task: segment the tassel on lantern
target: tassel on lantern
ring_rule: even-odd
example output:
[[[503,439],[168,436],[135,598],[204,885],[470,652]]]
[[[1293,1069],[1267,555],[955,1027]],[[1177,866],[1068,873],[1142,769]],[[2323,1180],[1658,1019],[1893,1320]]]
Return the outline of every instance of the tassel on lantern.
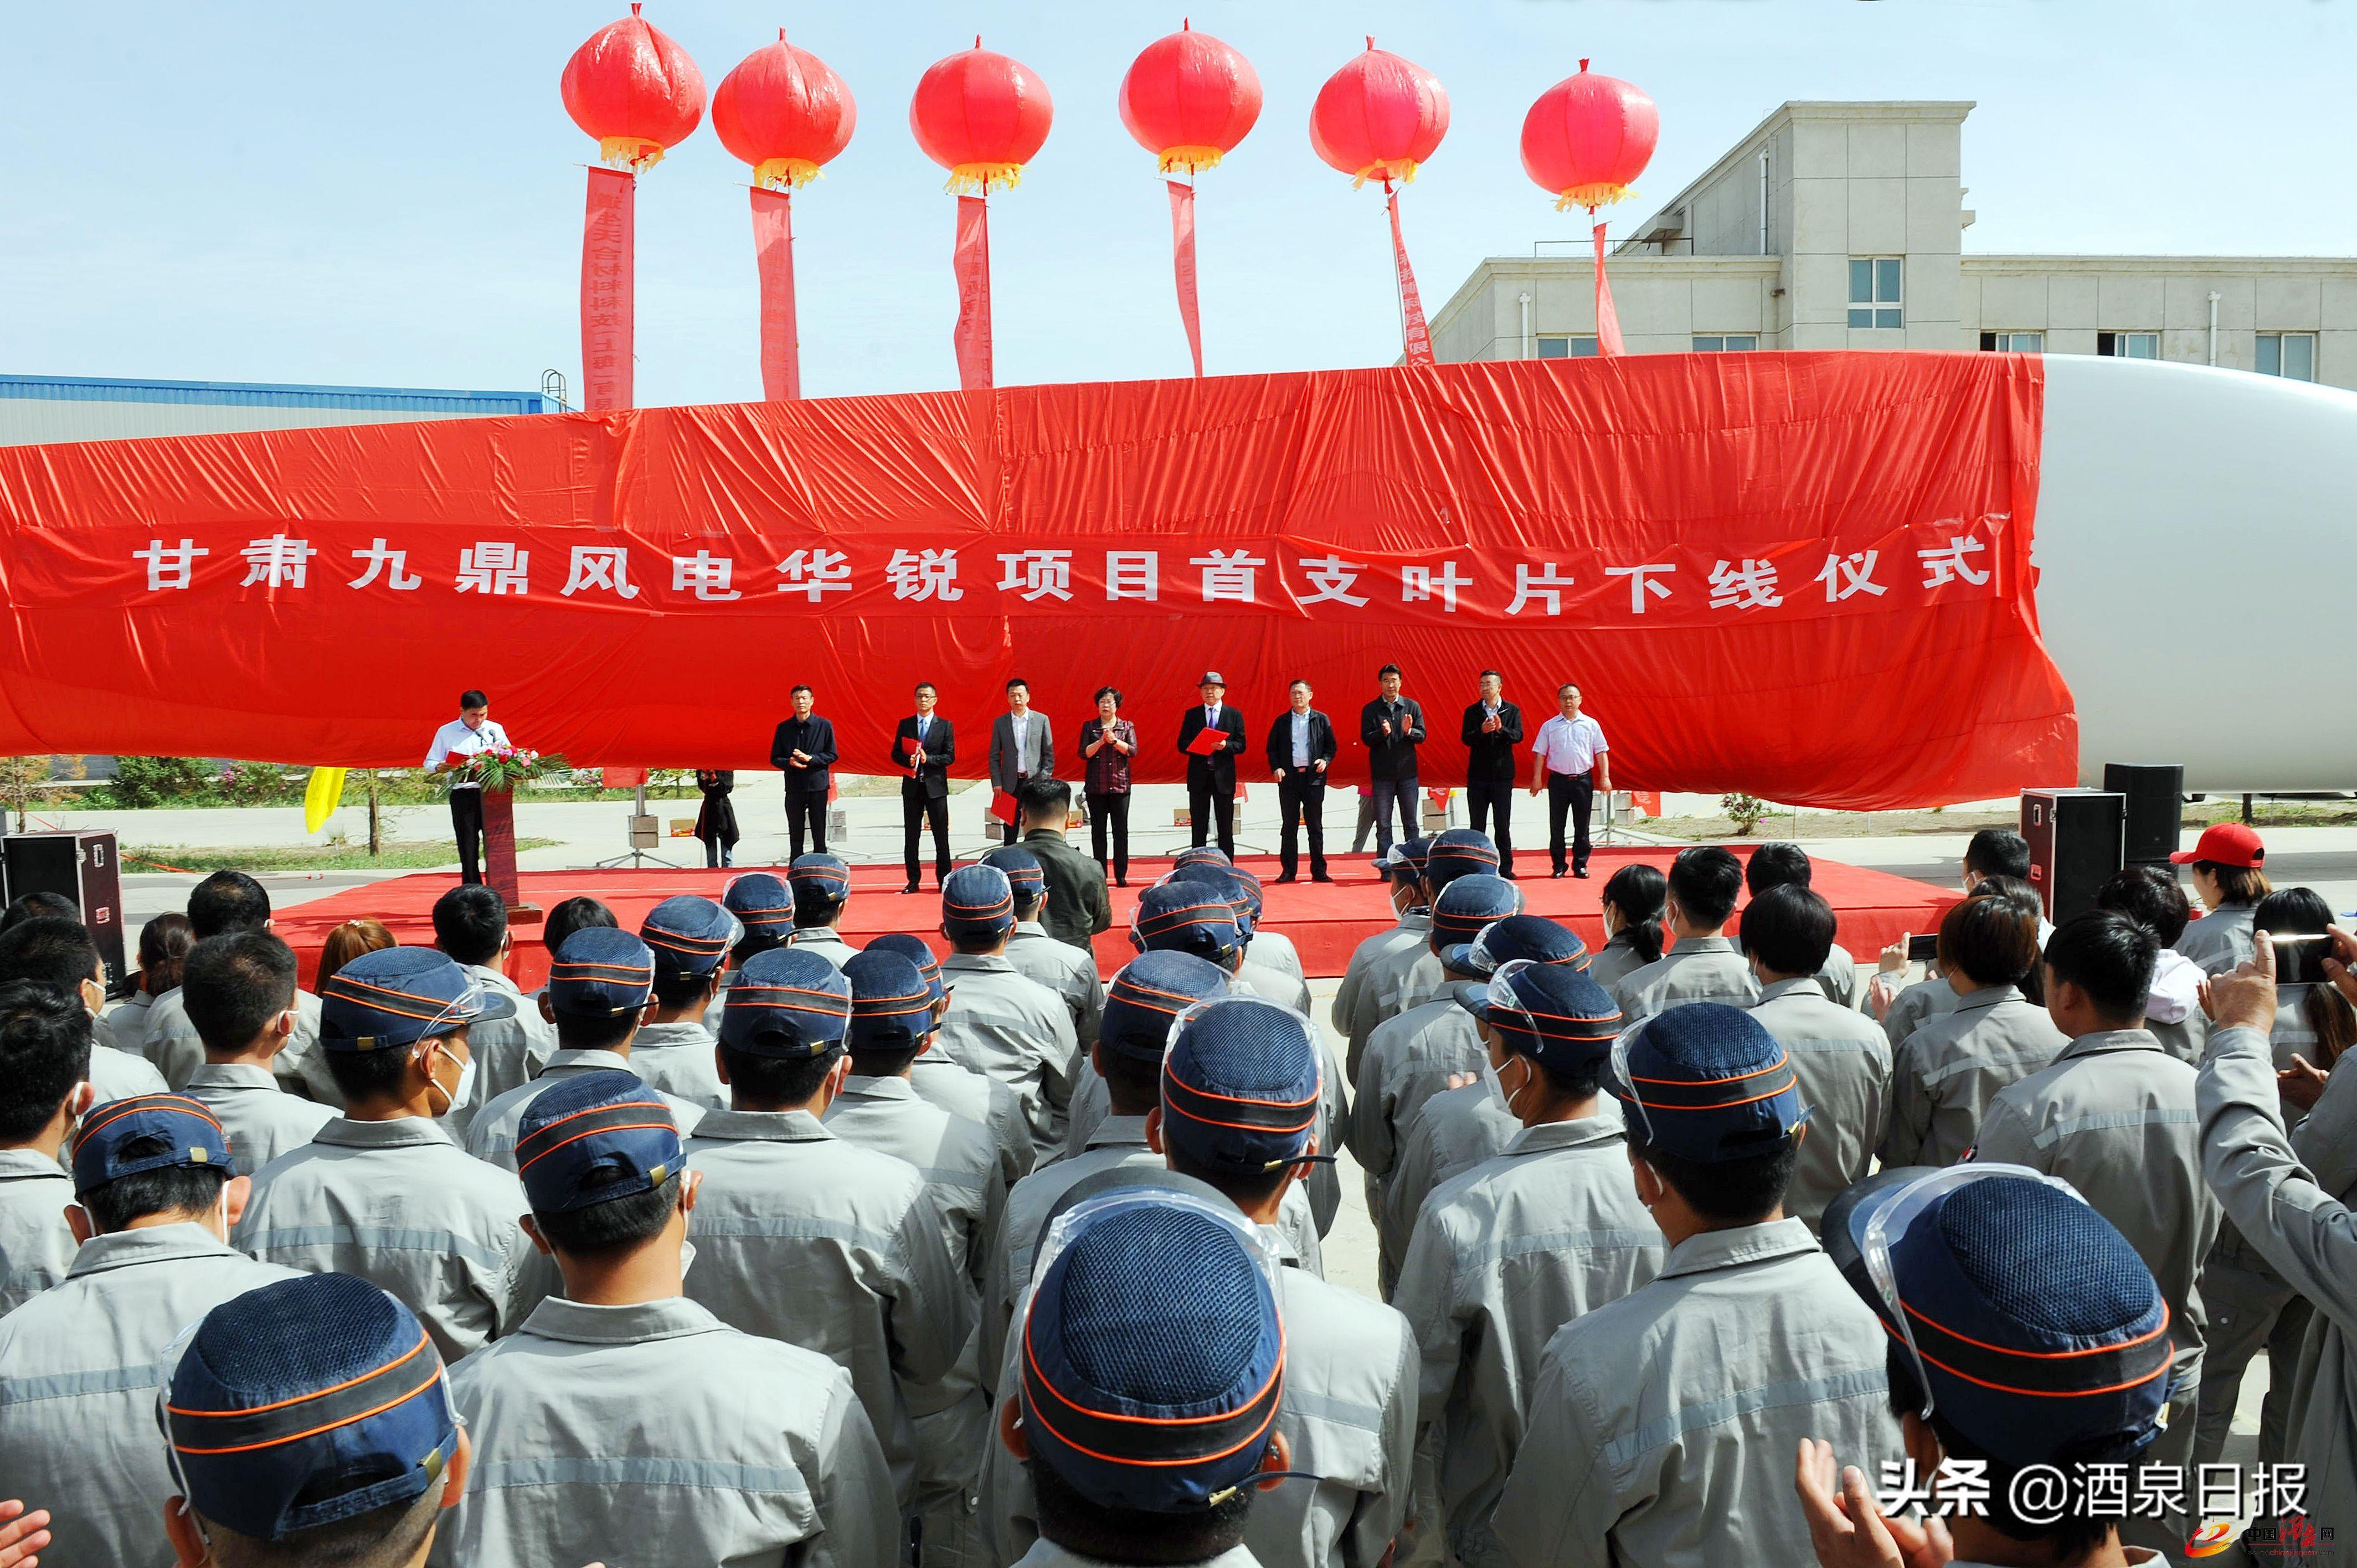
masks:
[[[791,191],[823,177],[823,171],[817,164],[801,158],[775,158],[762,161],[755,169],[754,183],[758,188]]]
[[[1014,162],[961,164],[953,166],[942,188],[946,192],[962,195],[985,196],[993,190],[1010,188],[1020,184],[1022,164]]]

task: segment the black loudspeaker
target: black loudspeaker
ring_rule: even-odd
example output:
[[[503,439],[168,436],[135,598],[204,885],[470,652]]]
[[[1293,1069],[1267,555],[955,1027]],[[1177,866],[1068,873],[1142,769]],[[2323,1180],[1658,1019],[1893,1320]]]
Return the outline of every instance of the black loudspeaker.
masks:
[[[2049,919],[2058,924],[2090,908],[2094,892],[2103,882],[2122,867],[2126,799],[2118,792],[2077,789],[2025,790],[2020,797],[2020,832],[2030,848],[2030,881],[2041,896]]]
[[[126,955],[115,834],[106,832],[49,832],[8,835],[0,843],[5,860],[7,897],[12,900],[38,891],[56,893],[74,901],[103,959],[109,994],[119,993],[126,972]]]
[[[2165,865],[2178,846],[2181,827],[2184,766],[2108,763],[2104,765],[2103,789],[2125,796],[2124,865]]]

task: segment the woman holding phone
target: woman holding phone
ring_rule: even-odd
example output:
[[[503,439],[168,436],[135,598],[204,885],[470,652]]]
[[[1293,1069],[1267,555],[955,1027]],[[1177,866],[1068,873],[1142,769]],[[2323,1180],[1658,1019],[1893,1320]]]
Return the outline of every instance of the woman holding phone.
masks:
[[[1115,886],[1125,886],[1128,854],[1128,811],[1132,788],[1131,761],[1137,746],[1134,724],[1118,716],[1124,694],[1108,684],[1095,693],[1096,716],[1082,724],[1078,748],[1085,768],[1083,792],[1090,820],[1093,857],[1112,874]],[[1111,858],[1108,854],[1108,834],[1111,838]]]

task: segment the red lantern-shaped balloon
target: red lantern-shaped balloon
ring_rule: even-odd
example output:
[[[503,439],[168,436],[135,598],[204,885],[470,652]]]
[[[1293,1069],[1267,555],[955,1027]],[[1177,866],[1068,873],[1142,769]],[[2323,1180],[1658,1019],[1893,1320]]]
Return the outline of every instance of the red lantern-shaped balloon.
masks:
[[[1372,178],[1386,183],[1414,180],[1417,167],[1436,151],[1449,127],[1449,102],[1444,87],[1430,71],[1396,55],[1376,48],[1370,36],[1367,48],[1327,81],[1314,102],[1310,123],[1311,147],[1321,159],[1360,185]]]
[[[937,61],[921,78],[910,104],[910,127],[922,152],[952,174],[947,188],[976,194],[1019,183],[1020,171],[1043,145],[1052,121],[1052,102],[1045,83],[1025,65],[983,48],[978,37],[973,48]]]
[[[572,54],[561,79],[562,99],[569,115],[585,133],[599,139],[602,160],[617,166],[642,168],[661,160],[666,150],[689,136],[701,122],[705,97],[703,75],[678,43],[640,18],[641,4],[634,0],[630,16],[604,27]]]
[[[1659,136],[1659,115],[1654,101],[1631,82],[1587,71],[1588,60],[1581,59],[1579,73],[1556,84],[1539,98],[1527,113],[1521,135],[1522,160],[1530,178],[1557,196],[1559,210],[1577,206],[1591,209],[1624,199],[1649,164]]]
[[[855,100],[840,76],[814,56],[785,41],[783,27],[777,42],[751,53],[726,76],[712,97],[713,129],[731,154],[754,166],[756,186],[791,190],[817,177],[821,167],[843,151],[853,134],[856,114]]]
[[[1237,49],[1207,34],[1193,34],[1190,23],[1144,48],[1123,77],[1117,96],[1123,124],[1144,148],[1157,155],[1163,173],[1214,167],[1254,126],[1263,106],[1263,90],[1255,70]]]

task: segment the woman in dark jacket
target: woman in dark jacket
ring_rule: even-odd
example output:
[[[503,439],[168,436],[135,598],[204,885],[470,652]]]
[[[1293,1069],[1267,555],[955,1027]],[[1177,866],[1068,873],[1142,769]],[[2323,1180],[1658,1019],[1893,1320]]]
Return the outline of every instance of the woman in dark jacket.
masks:
[[[694,834],[705,846],[708,867],[733,866],[733,848],[740,836],[731,800],[734,783],[734,770],[697,769],[695,780],[704,799],[695,824]]]
[[[1107,685],[1094,693],[1098,714],[1082,725],[1078,749],[1086,768],[1083,792],[1091,823],[1093,857],[1110,869],[1116,886],[1126,886],[1128,811],[1131,791],[1131,759],[1137,746],[1134,724],[1118,716],[1123,693]],[[1108,862],[1108,831],[1112,836],[1112,857]]]

